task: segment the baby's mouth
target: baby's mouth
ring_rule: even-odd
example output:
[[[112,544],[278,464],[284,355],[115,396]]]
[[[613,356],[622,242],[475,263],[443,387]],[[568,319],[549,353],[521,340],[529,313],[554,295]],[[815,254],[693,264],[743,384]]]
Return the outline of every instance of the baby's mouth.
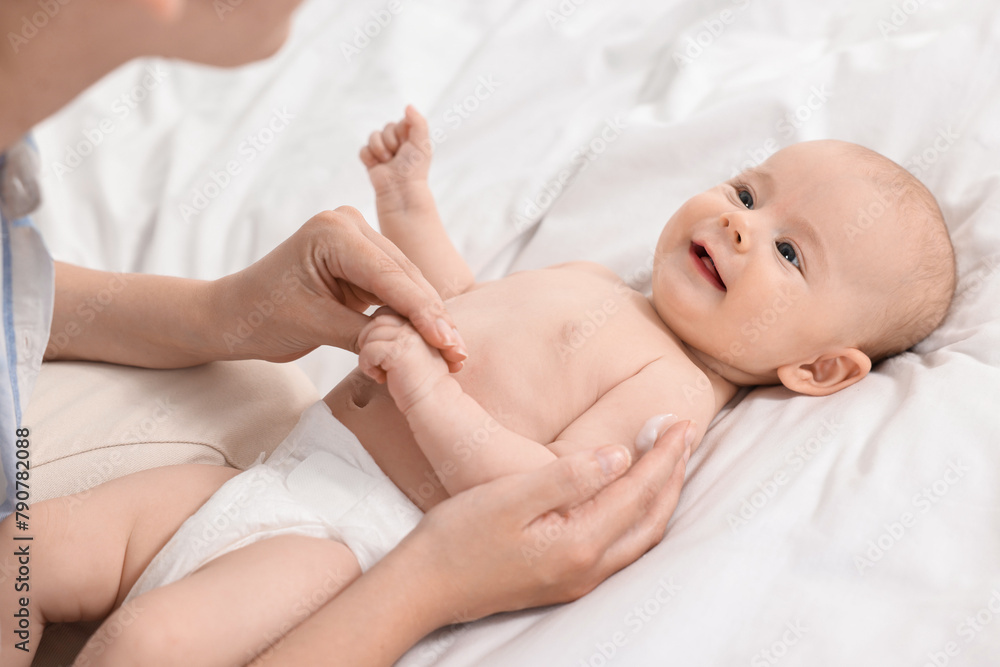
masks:
[[[711,256],[705,247],[695,242],[691,242],[690,253],[697,267],[702,274],[721,291],[727,291],[726,285],[722,280],[720,275]]]

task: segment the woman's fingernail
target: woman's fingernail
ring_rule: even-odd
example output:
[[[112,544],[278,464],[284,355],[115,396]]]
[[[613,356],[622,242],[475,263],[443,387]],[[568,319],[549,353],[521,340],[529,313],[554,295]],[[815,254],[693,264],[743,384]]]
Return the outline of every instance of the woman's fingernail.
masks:
[[[441,336],[447,347],[453,347],[456,343],[453,332],[454,330],[443,318],[437,318],[436,323],[436,328],[440,336]]]
[[[697,434],[697,427],[694,421],[690,421],[687,427],[685,432],[684,439],[685,443],[688,448],[692,447]]]
[[[452,328],[453,335],[456,341],[456,352],[464,357],[463,358],[468,358],[468,352],[467,347],[461,335],[456,328]]]
[[[678,417],[672,414],[664,414],[652,417],[644,424],[636,438],[635,444],[637,451],[643,454],[651,450],[660,435],[678,421]]]
[[[607,446],[597,450],[597,458],[602,470],[605,475],[619,474],[629,466],[630,460],[630,456],[627,450],[619,446]]]
[[[691,454],[691,447],[687,446],[683,455],[683,461],[686,466]]]

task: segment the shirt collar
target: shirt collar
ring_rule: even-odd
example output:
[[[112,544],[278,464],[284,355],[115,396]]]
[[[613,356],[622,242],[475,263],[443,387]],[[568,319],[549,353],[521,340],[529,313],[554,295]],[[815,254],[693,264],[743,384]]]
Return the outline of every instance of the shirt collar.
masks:
[[[10,147],[0,158],[0,211],[7,220],[16,220],[27,216],[39,207],[41,200],[38,178],[40,170],[40,159],[33,141],[29,135]]]

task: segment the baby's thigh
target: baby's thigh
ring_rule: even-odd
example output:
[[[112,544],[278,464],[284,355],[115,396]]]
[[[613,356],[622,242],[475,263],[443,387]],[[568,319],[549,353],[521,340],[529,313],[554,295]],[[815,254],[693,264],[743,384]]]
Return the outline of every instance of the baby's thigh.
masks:
[[[81,655],[90,659],[88,665],[175,665],[179,664],[218,665],[244,664],[267,650],[285,634],[318,609],[362,573],[352,552],[340,542],[307,536],[285,535],[260,541],[226,554],[208,563],[185,578],[137,597],[111,615],[90,640]]]

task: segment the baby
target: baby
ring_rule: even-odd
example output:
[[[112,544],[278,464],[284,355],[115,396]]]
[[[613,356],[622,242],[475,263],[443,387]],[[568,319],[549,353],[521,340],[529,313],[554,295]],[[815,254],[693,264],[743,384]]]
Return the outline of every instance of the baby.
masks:
[[[36,593],[33,612],[36,624],[78,605],[81,617],[100,617],[116,609],[87,645],[77,664],[230,664],[250,661],[390,550],[419,520],[421,513],[450,495],[507,474],[541,466],[558,456],[611,443],[626,446],[637,457],[668,420],[649,416],[670,413],[697,425],[696,441],[741,386],[780,384],[797,393],[822,397],[860,381],[879,360],[909,348],[938,326],[948,308],[955,285],[954,255],[944,222],[932,194],[904,169],[866,148],[839,141],[814,141],[785,148],[757,167],[690,199],[668,220],[656,245],[651,298],[633,290],[608,268],[577,261],[477,285],[472,273],[446,236],[427,183],[431,152],[426,121],[410,106],[403,120],[373,134],[361,154],[375,189],[381,231],[401,248],[445,298],[470,352],[463,368],[450,368],[406,321],[390,312],[379,312],[361,334],[359,367],[304,415],[294,431],[267,460],[236,476],[220,472],[208,489],[187,485],[189,465],[149,472],[141,483],[155,485],[176,502],[205,503],[165,545],[138,538],[142,521],[114,521],[116,513],[144,514],[131,506],[127,477],[103,496],[107,511],[93,527],[94,544],[50,542],[45,562],[33,564],[33,587],[61,586],[58,594]],[[99,560],[101,572],[73,578],[64,569]],[[17,601],[3,593],[4,637]],[[55,509],[36,510],[34,522],[55,521]]]

